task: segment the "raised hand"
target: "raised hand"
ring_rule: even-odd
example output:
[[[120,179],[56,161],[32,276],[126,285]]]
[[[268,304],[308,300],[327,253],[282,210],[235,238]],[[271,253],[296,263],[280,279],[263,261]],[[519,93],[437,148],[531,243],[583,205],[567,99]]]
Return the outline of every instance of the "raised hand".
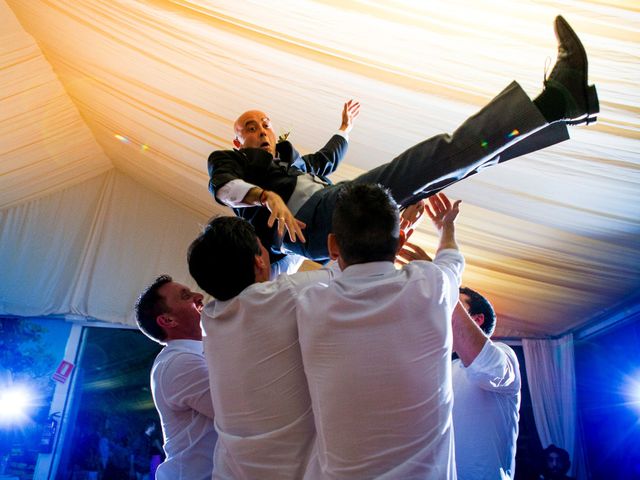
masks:
[[[342,122],[340,130],[346,133],[349,133],[353,127],[353,122],[360,112],[360,103],[351,99],[344,104],[342,114]]]
[[[441,231],[446,224],[453,224],[459,213],[460,200],[455,201],[453,204],[444,193],[441,192],[428,198],[429,205],[426,205],[425,211],[438,231]]]
[[[404,209],[400,215],[400,228],[404,233],[404,241],[408,240],[425,212],[425,204],[424,200],[420,200]]]
[[[403,246],[398,252],[396,256],[396,263],[402,265],[406,265],[410,262],[416,260],[432,261],[431,257],[420,247],[418,245],[408,242],[406,242]]]

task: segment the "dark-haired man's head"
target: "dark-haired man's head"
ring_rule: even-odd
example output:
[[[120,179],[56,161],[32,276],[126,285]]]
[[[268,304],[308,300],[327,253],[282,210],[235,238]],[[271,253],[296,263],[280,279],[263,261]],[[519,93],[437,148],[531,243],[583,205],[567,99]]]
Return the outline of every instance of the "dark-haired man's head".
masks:
[[[377,261],[389,261],[393,262],[399,245],[400,237],[398,206],[388,192],[379,185],[347,183],[341,188],[333,214],[332,223],[332,232],[329,236],[329,252],[333,258],[338,258],[341,268],[351,265]]]
[[[168,275],[163,275],[158,278],[140,294],[135,307],[137,324],[141,331],[150,338],[162,344],[169,340],[180,339],[188,339],[201,340],[202,336],[200,325],[200,313],[203,307],[203,295],[192,291],[186,286],[176,282]]]
[[[564,480],[571,465],[569,453],[565,450],[552,444],[543,450],[544,463],[543,467],[546,475],[545,478],[554,479],[560,479]]]
[[[190,273],[200,288],[218,300],[228,300],[236,296],[246,288],[254,283],[269,280],[270,264],[268,251],[264,248],[258,238],[252,225],[242,218],[225,216],[221,216],[213,219],[205,228],[203,232],[192,243],[189,248],[187,257]]]
[[[460,287],[460,300],[463,305],[469,314],[489,338],[493,334],[496,324],[496,314],[491,304],[484,296],[468,287]]]

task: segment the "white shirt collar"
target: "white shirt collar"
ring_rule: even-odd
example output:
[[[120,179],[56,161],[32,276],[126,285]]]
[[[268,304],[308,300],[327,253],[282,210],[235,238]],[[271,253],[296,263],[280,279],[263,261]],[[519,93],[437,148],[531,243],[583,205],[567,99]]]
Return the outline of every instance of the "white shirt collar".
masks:
[[[343,277],[356,277],[380,275],[384,275],[396,271],[393,262],[387,261],[379,261],[375,262],[370,262],[359,264],[351,265],[346,268],[345,269],[342,274]]]
[[[201,340],[185,339],[178,339],[167,341],[167,347],[171,347],[173,349],[177,349],[191,352],[201,354],[203,353],[203,343]]]

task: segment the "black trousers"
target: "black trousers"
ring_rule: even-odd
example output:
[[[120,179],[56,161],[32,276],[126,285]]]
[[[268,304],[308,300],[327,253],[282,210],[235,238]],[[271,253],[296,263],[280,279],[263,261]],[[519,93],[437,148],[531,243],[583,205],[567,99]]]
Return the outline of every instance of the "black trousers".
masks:
[[[434,194],[454,183],[476,173],[483,168],[501,163],[507,160],[536,151],[568,139],[569,135],[564,122],[547,123],[541,113],[518,84],[513,82],[486,106],[463,123],[452,135],[442,134],[430,138],[408,149],[390,162],[371,170],[350,181],[360,183],[376,183],[388,188],[396,201],[402,208]],[[299,210],[296,217],[307,224],[305,231],[306,244],[290,242],[287,237],[283,244],[285,251],[299,254],[319,262],[328,261],[327,236],[331,231],[331,219],[341,182],[327,187],[315,193]]]

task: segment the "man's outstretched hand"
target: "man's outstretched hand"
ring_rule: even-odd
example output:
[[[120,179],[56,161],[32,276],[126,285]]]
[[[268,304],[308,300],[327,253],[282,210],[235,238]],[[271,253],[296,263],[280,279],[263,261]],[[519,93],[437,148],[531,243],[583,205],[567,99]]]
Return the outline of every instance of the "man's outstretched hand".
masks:
[[[351,99],[344,104],[342,114],[342,122],[341,126],[339,130],[345,133],[349,133],[353,127],[353,123],[355,119],[360,113],[360,103]]]
[[[438,193],[428,198],[429,203],[426,207],[425,211],[438,231],[440,237],[437,252],[446,249],[454,249],[458,250],[458,246],[456,240],[454,222],[459,213],[460,199],[452,203],[444,193]]]
[[[444,193],[439,193],[428,197],[429,204],[426,206],[425,211],[438,231],[441,232],[445,225],[449,224],[452,225],[459,213],[459,206],[462,200],[458,200],[452,203]]]
[[[301,230],[307,226],[304,223],[296,219],[291,212],[282,199],[277,193],[270,191],[264,191],[265,198],[264,203],[271,213],[267,223],[268,227],[272,227],[277,220],[278,223],[277,228],[278,236],[283,237],[286,228],[292,242],[300,241],[305,242],[306,240]]]
[[[415,260],[432,261],[431,257],[420,247],[417,245],[409,242],[405,242],[401,249],[398,252],[395,259],[396,263],[402,265],[406,265],[410,262]]]
[[[425,200],[420,200],[401,211],[400,218],[400,228],[404,235],[403,241],[407,241],[415,230],[425,211]]]

